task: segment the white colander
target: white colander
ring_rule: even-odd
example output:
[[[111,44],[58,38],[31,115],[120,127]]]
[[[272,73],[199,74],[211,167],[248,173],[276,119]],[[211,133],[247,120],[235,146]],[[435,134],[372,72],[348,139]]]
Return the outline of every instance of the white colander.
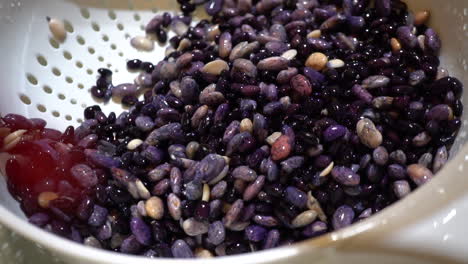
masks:
[[[0,113],[18,113],[30,117],[39,117],[47,120],[48,126],[62,130],[69,125],[76,125],[82,122],[84,107],[100,103],[91,97],[89,89],[95,83],[98,68],[104,67],[113,70],[113,83],[132,82],[137,74],[126,71],[126,60],[136,58],[146,61],[156,62],[163,58],[164,48],[156,44],[153,52],[139,52],[130,45],[131,37],[144,35],[144,26],[157,12],[178,10],[176,0],[0,0],[0,91]],[[467,242],[468,229],[464,227],[468,218],[468,181],[466,181],[468,161],[468,147],[463,148],[467,131],[466,113],[462,129],[452,151],[452,160],[431,182],[378,215],[353,226],[314,240],[308,241],[292,246],[245,255],[212,260],[203,263],[221,262],[226,263],[300,263],[316,261],[361,263],[360,253],[372,251],[372,261],[378,260],[383,263],[392,263],[396,260],[425,263],[452,260],[468,261]],[[17,204],[8,194],[4,179],[0,176],[0,223],[39,245],[68,263],[176,263],[172,260],[152,260],[93,249],[65,240],[28,224]],[[443,39],[442,66],[468,86],[468,70],[467,66],[468,50],[468,2],[464,0],[441,1],[437,0],[415,0],[407,2],[413,10],[429,9],[432,13],[431,23]],[[46,19],[47,16],[65,21],[68,36],[62,44],[51,37]],[[113,110],[117,113],[123,110],[120,105],[111,102],[100,106],[106,114]],[[20,259],[32,264],[35,259],[17,258],[13,261],[0,253],[0,263],[20,263]],[[468,106],[468,93],[464,92],[463,103]],[[175,260],[179,263],[193,263],[194,260],[187,261]],[[5,248],[12,244],[2,241]],[[430,258],[425,257],[430,250]],[[25,254],[31,258],[35,255]]]

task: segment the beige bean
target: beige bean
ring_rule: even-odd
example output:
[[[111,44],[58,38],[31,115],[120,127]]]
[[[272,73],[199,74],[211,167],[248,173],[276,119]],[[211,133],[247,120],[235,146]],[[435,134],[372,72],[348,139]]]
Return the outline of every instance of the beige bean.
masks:
[[[324,177],[328,175],[332,170],[334,166],[334,162],[332,162],[334,161],[330,162],[330,164],[323,170],[322,171],[319,175],[320,177]]]
[[[364,119],[359,120],[356,126],[356,128],[357,134],[362,144],[363,144],[372,149],[374,149],[381,145],[382,141],[382,135],[371,120],[367,118],[362,118]]]
[[[312,210],[308,210],[303,212],[298,215],[292,220],[291,225],[294,228],[300,228],[308,225],[315,221],[316,217],[317,219],[318,214],[316,211]]]
[[[139,179],[137,179],[135,183],[138,194],[140,198],[145,199],[149,199],[151,196],[150,192],[148,190],[141,180]]]
[[[213,254],[209,251],[205,249],[201,248],[197,248],[196,250],[195,248],[195,254],[196,258],[213,258]]]
[[[414,25],[419,26],[424,24],[429,21],[430,16],[430,12],[427,10],[423,10],[415,13],[414,18]]]
[[[154,219],[159,220],[163,218],[164,214],[164,206],[163,201],[158,197],[154,196],[145,201],[145,206],[146,214],[150,217]]]
[[[220,35],[221,33],[220,28],[219,30],[219,25],[214,25],[210,27],[209,27],[207,31],[207,39],[210,41],[214,41],[216,37]]]
[[[320,38],[321,36],[321,30],[317,29],[315,30],[314,30],[307,34],[307,38]]]
[[[319,203],[314,196],[313,196],[311,191],[310,190],[307,194],[308,197],[307,202],[307,207],[311,210],[316,211],[318,216],[320,220],[326,222],[327,220],[327,218],[324,212]]]
[[[293,59],[296,57],[298,53],[296,49],[291,49],[286,51],[280,56],[288,60],[292,60]]]
[[[66,38],[67,34],[64,23],[60,20],[55,18],[47,18],[49,27],[49,29],[55,39],[61,42],[63,42]]]
[[[149,39],[143,36],[136,36],[131,39],[131,44],[135,49],[143,51],[152,51],[154,48],[154,42]]]
[[[326,55],[320,52],[314,52],[316,53],[312,53],[307,59],[305,65],[318,71],[320,71],[325,68],[326,65],[328,61],[328,59]]]
[[[43,192],[38,195],[38,203],[40,207],[45,208],[49,208],[49,203],[53,200],[57,199],[59,197],[57,193],[53,192]]]
[[[252,133],[253,129],[253,125],[252,121],[248,118],[245,118],[241,121],[240,126],[240,132],[247,132]]]
[[[134,139],[130,141],[127,145],[127,149],[130,150],[134,150],[140,146],[143,142],[141,139]]]
[[[229,70],[229,65],[223,60],[217,59],[206,64],[201,70],[203,72],[213,75],[220,75],[220,73],[224,70]]]
[[[343,60],[339,59],[333,59],[329,61],[328,60],[327,67],[330,68],[340,68],[344,66],[345,66],[345,64]]]
[[[401,44],[398,40],[398,39],[395,38],[391,38],[391,43],[390,41],[391,47],[393,52],[397,52],[401,50]]]
[[[278,138],[282,136],[282,133],[280,132],[275,132],[273,133],[269,136],[266,138],[266,142],[270,145],[274,145],[273,144]]]
[[[203,190],[202,199],[203,201],[208,202],[210,197],[210,189],[209,185],[205,183],[203,186]]]
[[[186,38],[182,39],[179,43],[179,47],[178,45],[177,51],[182,51],[190,47],[191,45],[191,41],[189,39]]]

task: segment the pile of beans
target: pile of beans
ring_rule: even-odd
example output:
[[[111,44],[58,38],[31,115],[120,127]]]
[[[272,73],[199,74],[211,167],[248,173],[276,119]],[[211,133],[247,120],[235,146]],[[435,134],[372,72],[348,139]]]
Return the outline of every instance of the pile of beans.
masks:
[[[372,4],[367,0],[178,0],[184,15],[159,14],[149,22],[146,31],[165,43],[168,29],[174,31],[164,60],[156,63],[131,60],[127,62],[128,70],[141,72],[134,83],[112,84],[112,71],[100,68],[97,83],[91,90],[93,96],[101,99],[120,98],[130,109],[119,114],[104,114],[98,105],[85,108],[85,121],[77,128],[70,127],[63,133],[45,127],[45,121],[11,114],[3,117],[0,129],[4,150],[13,155],[6,165],[9,187],[32,223],[58,234],[87,245],[125,253],[157,257],[191,258],[230,255],[287,245],[345,227],[373,215],[426,182],[447,162],[448,153],[460,127],[462,84],[439,66],[438,54],[441,44],[436,32],[424,24],[430,16],[426,10],[412,14],[401,0],[377,0]],[[212,19],[191,24],[190,14],[197,5],[203,5]],[[138,46],[147,42],[133,39],[132,44]]]

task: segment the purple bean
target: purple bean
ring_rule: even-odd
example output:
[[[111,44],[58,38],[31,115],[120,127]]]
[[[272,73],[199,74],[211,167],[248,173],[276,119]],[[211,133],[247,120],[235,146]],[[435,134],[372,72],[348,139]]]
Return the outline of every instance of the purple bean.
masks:
[[[336,210],[333,215],[332,222],[333,227],[335,230],[343,228],[352,224],[353,220],[354,220],[355,214],[352,208],[346,205],[343,205],[336,209]]]
[[[347,132],[348,131],[346,127],[339,125],[331,125],[333,126],[329,126],[323,133],[324,140],[330,142],[335,140],[344,136]]]
[[[332,43],[329,42],[320,38],[307,38],[307,43],[311,45],[311,47],[315,50],[321,51],[325,51],[331,49],[332,47]]]
[[[231,139],[227,145],[226,150],[226,155],[229,156],[234,153],[236,152],[240,152],[241,153],[249,151],[255,144],[255,140],[252,135],[248,132],[244,132],[237,134]]]
[[[352,87],[353,94],[360,99],[369,104],[372,102],[373,98],[372,94],[371,94],[365,89],[360,85],[357,84]]]
[[[231,43],[232,38],[231,34],[229,32],[225,32],[220,36],[219,41],[219,55],[221,58],[225,58],[228,57],[231,52],[232,48],[232,41]]]
[[[213,16],[220,12],[222,8],[224,0],[209,0],[205,5],[205,9],[207,13],[211,16]]]
[[[267,229],[257,225],[250,225],[245,229],[245,233],[246,237],[249,241],[258,242],[264,240],[267,235]]]
[[[97,185],[98,181],[97,177],[94,171],[88,166],[84,164],[77,164],[70,169],[71,176],[83,187],[85,188],[89,188],[93,187]]]
[[[373,159],[377,165],[383,166],[384,165],[387,163],[389,158],[388,153],[385,147],[380,146],[373,150]]]
[[[227,188],[227,184],[226,181],[221,181],[217,183],[211,190],[210,198],[213,199],[219,199],[223,197],[225,193]]]
[[[236,75],[237,74],[241,74],[254,78],[257,76],[257,67],[249,60],[241,58],[237,58],[239,59],[235,59],[233,64],[232,73],[235,77]]]
[[[225,226],[227,227],[234,223],[239,218],[244,206],[244,203],[240,198],[233,203],[231,207],[226,214],[223,220]]]
[[[287,174],[289,174],[293,172],[295,170],[299,168],[303,165],[304,161],[304,157],[300,156],[293,156],[281,162],[281,170]]]
[[[263,186],[265,183],[265,176],[261,175],[257,177],[254,182],[251,183],[246,189],[243,194],[243,198],[245,201],[249,201],[256,197],[257,195],[263,187]]]
[[[291,78],[295,76],[298,72],[297,68],[288,67],[290,68],[283,70],[279,72],[276,79],[279,84],[286,84],[290,82]]]
[[[428,28],[425,32],[425,38],[424,43],[425,51],[426,51],[431,54],[438,55],[439,52],[441,47],[441,42],[437,34],[432,28]]]
[[[399,180],[401,181],[395,181],[393,184],[393,190],[396,196],[401,199],[402,198],[407,195],[412,191],[408,182],[404,180]]]
[[[214,245],[218,246],[219,245],[225,240],[225,229],[223,223],[220,221],[215,221],[209,225],[208,232],[208,241]]]
[[[336,29],[337,28],[346,21],[346,17],[340,13],[329,18],[323,22],[320,26],[320,30],[323,31],[331,31]]]
[[[406,169],[402,166],[398,164],[392,164],[388,166],[387,171],[388,174],[391,178],[396,179],[398,180],[403,179],[406,177]]]
[[[176,141],[180,141],[183,137],[182,131],[180,123],[170,123],[152,131],[148,136],[145,141],[146,143],[150,145],[154,145],[158,143],[160,141],[171,140]]]
[[[246,166],[239,166],[232,171],[231,174],[234,178],[249,182],[255,181],[255,180],[257,177],[257,173],[253,170]]]
[[[287,187],[285,191],[285,199],[290,203],[293,205],[297,206],[299,208],[303,208],[306,206],[307,200],[307,195],[302,191],[294,187],[290,186],[291,187]]]
[[[29,217],[28,221],[33,224],[40,227],[44,227],[45,225],[49,223],[50,219],[50,217],[48,214],[44,213],[35,213],[35,214]]]
[[[93,211],[88,220],[88,224],[95,227],[98,227],[104,224],[107,218],[108,214],[108,210],[105,208],[98,205],[94,205],[94,207]]]
[[[256,215],[253,217],[253,221],[258,224],[267,227],[274,227],[279,225],[278,221],[275,217],[271,216]]]
[[[417,38],[412,32],[411,28],[407,26],[402,26],[397,29],[397,36],[403,46],[407,48],[415,48],[418,43]]]
[[[317,221],[313,223],[304,228],[304,229],[302,232],[302,233],[305,237],[312,238],[323,234],[326,233],[327,229],[328,229],[326,224],[325,223],[320,221]]]
[[[280,233],[278,230],[274,229],[271,229],[267,234],[265,238],[265,240],[263,244],[263,249],[268,249],[276,247],[279,244],[280,240]]]
[[[154,195],[160,196],[163,195],[169,191],[170,187],[170,180],[168,179],[163,179],[160,181],[155,185],[154,186],[151,193]]]
[[[132,235],[125,239],[124,239],[120,247],[120,252],[130,254],[135,254],[139,252],[142,248],[142,246],[138,241],[134,235]]]
[[[240,129],[240,122],[236,120],[235,120],[230,123],[230,124],[226,129],[224,133],[223,140],[223,142],[228,143],[235,135],[239,133]]]
[[[223,170],[226,164],[226,163],[223,157],[219,155],[215,154],[209,154],[201,161],[197,167],[196,174],[195,178],[200,179],[204,182],[209,182],[217,177]]]
[[[185,185],[184,195],[190,200],[198,200],[202,197],[203,187],[202,183],[196,180],[193,180]]]
[[[331,175],[332,173],[333,178],[339,183],[346,186],[354,186],[359,185],[360,181],[360,176],[347,167],[341,166],[335,166],[332,170]]]
[[[288,68],[289,61],[286,59],[282,57],[271,57],[262,60],[257,64],[257,68],[260,70],[280,71]]]
[[[133,234],[138,242],[143,245],[150,245],[151,241],[151,230],[149,226],[141,219],[139,218],[133,217],[130,222],[130,227]]]
[[[111,238],[112,236],[112,229],[111,224],[108,220],[105,224],[98,228],[96,236],[96,238],[102,241],[102,240],[106,240]]]

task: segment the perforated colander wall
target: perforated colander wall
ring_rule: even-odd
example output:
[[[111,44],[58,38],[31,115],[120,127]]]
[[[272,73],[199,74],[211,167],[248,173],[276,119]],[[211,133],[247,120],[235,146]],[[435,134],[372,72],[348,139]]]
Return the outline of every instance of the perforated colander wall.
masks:
[[[176,9],[176,1],[143,0],[137,1],[89,1],[84,0],[66,1],[37,1],[12,2],[15,8],[9,7],[11,14],[8,18],[4,17],[1,29],[9,32],[15,38],[7,42],[4,50],[14,50],[9,55],[13,65],[4,65],[6,71],[1,72],[5,75],[7,84],[12,94],[8,94],[7,104],[0,108],[1,113],[16,112],[46,119],[51,127],[60,129],[82,122],[82,114],[85,107],[101,102],[92,98],[89,91],[97,77],[97,68],[108,68],[114,72],[113,83],[132,82],[138,73],[129,73],[126,68],[126,60],[137,58],[146,61],[156,62],[164,57],[164,46],[156,44],[154,50],[150,52],[138,51],[130,45],[130,38],[140,35],[145,35],[144,26],[158,12]],[[52,38],[46,18],[48,16],[64,21],[67,32],[67,39],[62,43]],[[101,106],[105,113],[122,111],[122,106],[113,102]]]

